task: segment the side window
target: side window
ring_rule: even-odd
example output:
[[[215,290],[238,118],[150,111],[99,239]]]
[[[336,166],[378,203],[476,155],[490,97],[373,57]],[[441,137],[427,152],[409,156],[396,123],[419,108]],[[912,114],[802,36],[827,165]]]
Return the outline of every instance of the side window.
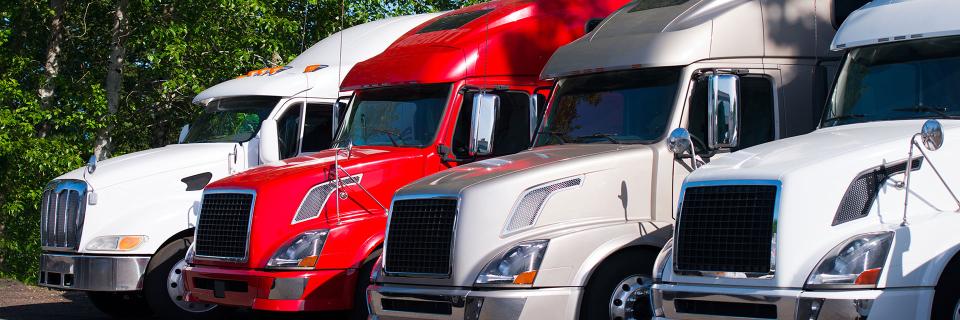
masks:
[[[315,152],[327,149],[330,147],[332,139],[333,114],[333,109],[331,105],[327,104],[307,104],[304,119],[304,123],[302,143],[300,152]]]
[[[278,139],[278,143],[281,159],[285,159],[295,157],[298,153],[300,129],[301,129],[301,120],[302,104],[288,107],[277,121]]]
[[[757,76],[745,76],[740,78],[740,99],[741,103],[740,122],[740,134],[739,147],[732,151],[746,148],[774,140],[776,135],[775,128],[775,100],[773,83],[767,77]],[[707,82],[705,78],[695,82],[689,101],[689,115],[687,127],[693,137],[696,148],[701,151],[706,147],[707,137]]]
[[[494,150],[490,156],[495,157],[523,151],[529,147],[530,139],[530,112],[529,108],[530,100],[526,93],[518,92],[496,92],[500,99],[500,106],[494,131]],[[460,108],[452,143],[453,154],[458,158],[468,158],[469,133],[472,119],[472,104],[474,93],[470,92],[464,95],[463,103]]]

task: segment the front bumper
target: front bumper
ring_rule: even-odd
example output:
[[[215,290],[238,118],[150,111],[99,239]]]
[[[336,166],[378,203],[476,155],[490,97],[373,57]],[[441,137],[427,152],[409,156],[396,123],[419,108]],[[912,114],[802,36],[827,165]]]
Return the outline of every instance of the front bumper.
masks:
[[[186,300],[212,303],[271,311],[318,311],[347,310],[353,307],[353,298],[358,274],[357,269],[316,270],[304,271],[267,271],[247,269],[234,269],[203,266],[190,266],[185,269],[184,277],[187,291]]]
[[[465,319],[469,320],[554,319],[574,319],[582,289],[577,287],[530,289],[502,289],[480,290],[456,288],[389,285],[370,285],[367,290],[367,297],[372,319],[386,320],[395,319]]]
[[[711,285],[657,284],[653,286],[654,304],[660,319],[725,319],[733,317],[751,319],[868,319],[915,319],[929,318],[929,310],[933,297],[933,288],[904,288],[861,290],[806,291],[798,289],[787,289],[744,287],[727,287]]]
[[[142,288],[142,279],[150,257],[142,256],[93,256],[73,254],[45,253],[41,255],[39,285],[52,288],[76,290],[113,292],[124,291],[135,291]]]

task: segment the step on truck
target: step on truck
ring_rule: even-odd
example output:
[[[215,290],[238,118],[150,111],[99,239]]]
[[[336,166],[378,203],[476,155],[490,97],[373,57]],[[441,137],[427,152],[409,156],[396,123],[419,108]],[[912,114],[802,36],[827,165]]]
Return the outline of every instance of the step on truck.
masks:
[[[345,119],[333,149],[285,161],[279,165],[257,168],[211,184],[205,190],[190,265],[186,270],[188,300],[274,311],[314,311],[351,310],[353,318],[366,318],[367,309],[364,295],[372,266],[381,253],[388,206],[396,189],[420,177],[468,162],[527,150],[551,83],[538,79],[539,72],[555,49],[585,34],[584,25],[591,19],[606,16],[627,1],[521,0],[502,0],[466,7],[440,16],[410,31],[378,56],[356,65],[343,81],[343,89],[354,92]]]
[[[832,49],[847,53],[818,129],[812,133],[733,153],[694,172],[683,185],[674,241],[658,258],[654,293],[657,316],[674,319],[711,318],[801,319],[958,319],[960,308],[960,212],[956,191],[960,190],[960,107],[960,22],[956,18],[960,3],[950,0],[905,1],[876,0],[850,15],[833,40]]]
[[[98,162],[92,158],[88,165],[55,178],[44,189],[41,207],[41,230],[40,285],[59,289],[85,291],[97,308],[113,316],[126,317],[157,312],[168,317],[196,316],[216,313],[214,305],[185,302],[181,274],[186,250],[192,239],[203,188],[210,182],[255,166],[326,149],[331,144],[338,117],[337,101],[341,76],[356,63],[380,53],[402,34],[432,17],[422,15],[381,20],[345,30],[317,43],[284,67],[257,70],[209,88],[197,95],[193,102],[204,107],[204,112],[181,132],[178,144],[124,155]],[[340,52],[341,41],[348,45]]]
[[[454,168],[419,180],[399,190],[395,195],[388,225],[382,267],[376,270],[368,294],[372,311],[381,319],[411,318],[454,319],[638,319],[651,317],[649,294],[655,257],[672,233],[673,214],[683,178],[702,163],[716,161],[733,151],[774,140],[809,132],[815,128],[828,86],[840,58],[827,49],[834,30],[825,1],[703,1],[634,1],[607,17],[588,35],[558,50],[544,68],[542,78],[558,80],[531,150]],[[669,141],[682,141],[696,146],[696,152],[677,153]],[[676,128],[688,128],[689,136],[674,137],[667,134]]]

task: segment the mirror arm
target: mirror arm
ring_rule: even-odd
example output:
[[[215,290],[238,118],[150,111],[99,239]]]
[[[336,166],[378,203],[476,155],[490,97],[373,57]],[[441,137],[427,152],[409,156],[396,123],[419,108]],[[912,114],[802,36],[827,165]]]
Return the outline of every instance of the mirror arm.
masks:
[[[441,161],[447,162],[451,162],[462,163],[473,161],[475,159],[458,158],[452,155],[452,148],[443,144],[439,144],[437,147],[437,152],[441,159]]]

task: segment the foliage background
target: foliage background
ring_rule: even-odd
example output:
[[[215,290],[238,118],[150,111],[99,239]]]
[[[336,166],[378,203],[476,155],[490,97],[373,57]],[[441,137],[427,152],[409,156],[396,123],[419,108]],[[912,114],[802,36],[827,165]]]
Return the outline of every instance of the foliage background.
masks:
[[[0,277],[8,277],[31,283],[37,280],[39,254],[39,204],[42,187],[58,175],[83,165],[91,154],[96,132],[112,125],[113,156],[174,143],[181,126],[190,122],[202,109],[190,103],[193,96],[207,87],[232,78],[248,70],[283,65],[309,46],[341,28],[392,16],[455,9],[481,0],[141,0],[131,1],[126,9],[129,26],[125,35],[119,107],[114,115],[108,112],[105,85],[116,10],[120,0],[0,0]],[[49,77],[45,65],[57,5],[63,6],[58,75]],[[55,89],[47,107],[41,102],[39,91],[48,79]]]

